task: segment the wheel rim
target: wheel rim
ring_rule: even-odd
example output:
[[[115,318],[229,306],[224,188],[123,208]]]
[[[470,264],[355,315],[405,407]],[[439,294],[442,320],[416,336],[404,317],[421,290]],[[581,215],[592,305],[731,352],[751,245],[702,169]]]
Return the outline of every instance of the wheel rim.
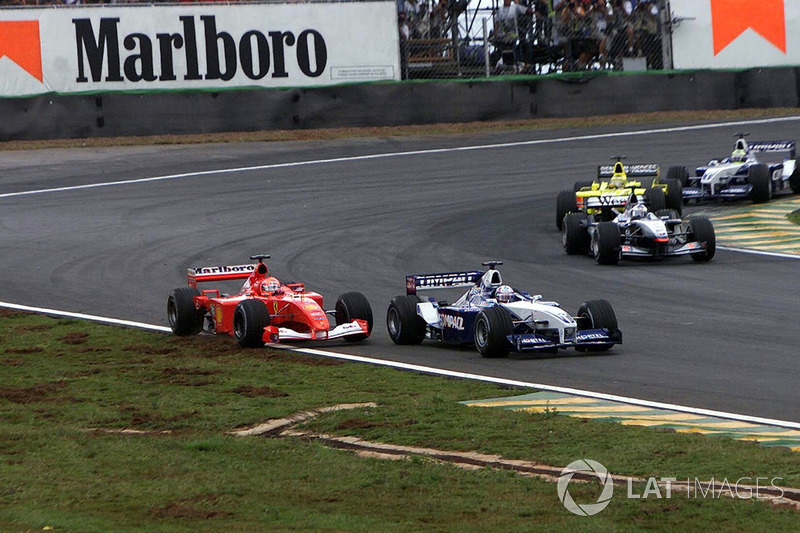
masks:
[[[245,327],[243,314],[238,308],[235,312],[234,321],[234,335],[237,340],[242,338],[244,335]]]
[[[400,330],[399,319],[396,309],[392,308],[388,312],[387,324],[390,335],[394,338],[398,338]]]
[[[475,328],[475,341],[477,345],[481,347],[486,346],[489,332],[488,327],[485,320],[481,318],[477,322]]]
[[[562,237],[562,244],[565,249],[567,246],[567,224],[563,224]]]
[[[171,327],[174,327],[177,321],[177,315],[176,306],[173,298],[168,299],[168,320]]]
[[[597,232],[595,232],[592,237],[591,242],[591,250],[594,257],[597,258],[599,255],[599,246],[598,242],[599,240],[597,237]]]

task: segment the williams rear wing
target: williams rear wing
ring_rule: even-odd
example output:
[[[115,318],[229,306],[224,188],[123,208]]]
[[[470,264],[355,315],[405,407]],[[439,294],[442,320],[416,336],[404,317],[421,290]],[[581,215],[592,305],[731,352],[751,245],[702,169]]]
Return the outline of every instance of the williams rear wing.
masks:
[[[796,143],[792,140],[787,141],[756,141],[748,143],[748,148],[750,152],[759,154],[776,153],[784,153],[788,154],[788,159],[796,159]]]
[[[406,291],[408,295],[414,295],[420,290],[425,290],[455,288],[470,287],[476,284],[480,280],[484,273],[480,271],[471,271],[467,272],[459,272],[430,274],[408,275],[406,278]]]
[[[207,267],[189,268],[187,272],[188,281],[188,285],[195,288],[199,282],[225,281],[226,280],[246,279],[255,271],[256,264],[249,264],[247,265],[241,265],[221,266]]]
[[[634,164],[630,165],[623,165],[623,168],[628,178],[657,177],[660,175],[660,169],[658,164]],[[613,176],[614,172],[614,165],[602,165],[598,167],[598,178],[609,178]]]

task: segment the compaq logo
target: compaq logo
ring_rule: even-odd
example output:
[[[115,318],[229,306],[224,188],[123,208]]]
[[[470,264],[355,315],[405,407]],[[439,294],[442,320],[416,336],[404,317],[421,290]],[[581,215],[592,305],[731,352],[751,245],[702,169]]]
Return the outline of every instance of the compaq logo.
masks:
[[[41,48],[39,26],[39,21],[0,21],[0,58],[6,57],[39,81],[43,83]]]
[[[319,77],[327,67],[327,48],[323,36],[315,29],[306,29],[297,35],[289,31],[267,31],[249,30],[238,36],[218,30],[215,16],[200,16],[204,50],[199,49],[195,16],[181,16],[182,31],[178,33],[157,33],[153,36],[135,32],[121,36],[118,27],[121,18],[101,18],[97,27],[88,19],[71,19],[75,29],[78,65],[77,82],[83,83],[104,81],[108,82],[173,81],[180,77],[184,80],[231,80],[239,70],[249,79],[259,80],[270,74],[272,78],[288,78],[287,62],[291,61],[307,77]],[[176,72],[174,58],[180,49],[185,58],[185,72]],[[204,56],[205,72],[200,71],[200,53]],[[130,52],[125,58],[121,56],[121,48]],[[106,74],[103,79],[104,65]]]

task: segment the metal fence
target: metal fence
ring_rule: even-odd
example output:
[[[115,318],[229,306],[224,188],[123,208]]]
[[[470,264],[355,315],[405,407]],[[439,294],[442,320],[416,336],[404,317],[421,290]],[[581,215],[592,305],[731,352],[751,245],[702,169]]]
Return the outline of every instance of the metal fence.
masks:
[[[401,68],[404,79],[432,79],[521,74],[541,74],[595,70],[635,71],[670,68],[669,33],[669,12],[667,0],[531,0],[447,0],[398,0],[398,20],[401,47]]]

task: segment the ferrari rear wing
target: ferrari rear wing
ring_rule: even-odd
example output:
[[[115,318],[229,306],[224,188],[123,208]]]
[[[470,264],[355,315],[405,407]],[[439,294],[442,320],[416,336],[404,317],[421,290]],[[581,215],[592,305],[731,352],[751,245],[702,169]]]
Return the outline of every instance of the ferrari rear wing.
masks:
[[[247,265],[238,265],[188,268],[188,285],[195,288],[199,282],[206,282],[245,279],[249,277],[255,270],[255,264],[249,264]]]
[[[756,141],[748,143],[748,147],[751,152],[758,153],[788,153],[789,159],[796,159],[796,144],[794,140],[790,140],[788,141]]]
[[[484,273],[480,271],[466,271],[464,272],[458,272],[431,274],[408,275],[406,278],[406,290],[408,295],[412,295],[416,294],[418,290],[426,290],[450,288],[459,288],[472,286],[480,280]]]
[[[629,178],[642,177],[658,177],[660,174],[660,169],[658,164],[635,164],[631,165],[623,165],[623,168],[626,174]],[[609,178],[613,176],[614,172],[614,165],[602,165],[598,167],[598,178]]]

